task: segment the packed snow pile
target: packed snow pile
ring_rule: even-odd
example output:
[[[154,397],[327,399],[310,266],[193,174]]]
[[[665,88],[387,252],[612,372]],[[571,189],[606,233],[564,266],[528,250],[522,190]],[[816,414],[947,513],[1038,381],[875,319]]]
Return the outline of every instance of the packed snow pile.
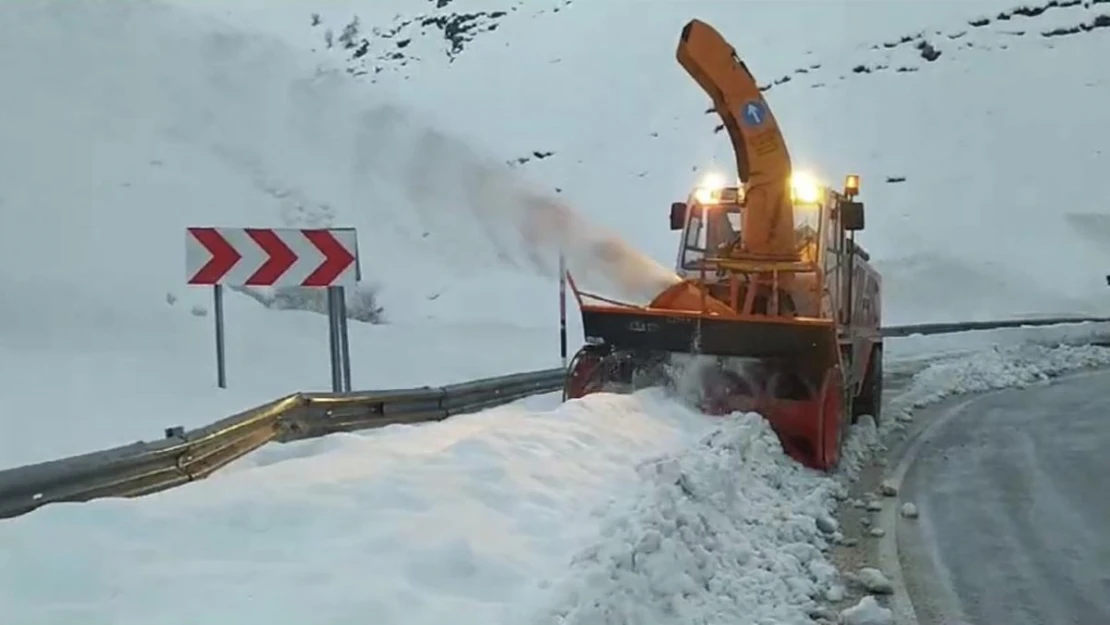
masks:
[[[729,416],[693,447],[641,466],[642,485],[630,498],[607,507],[597,540],[573,558],[567,574],[552,582],[554,591],[540,624],[576,625],[581,624],[763,622],[779,624],[809,624],[825,600],[842,592],[844,580],[824,555],[839,533],[832,513],[846,486],[881,445],[877,426],[868,415],[851,429],[837,475],[829,476],[807,470],[785,456],[780,443],[767,423],[756,413]],[[1110,348],[1031,345],[989,350],[930,365],[918,373],[898,405],[906,409],[939,401],[950,395],[1024,385],[1083,368],[1110,365]],[[872,598],[844,612],[843,617],[853,623],[888,623],[892,613]],[[873,592],[889,592],[889,583],[877,569],[863,569],[859,581]],[[894,418],[884,421],[884,431],[896,424]]]
[[[808,614],[837,579],[837,571],[822,553],[829,546],[830,534],[820,528],[830,528],[838,483],[789,461],[771,427],[756,413],[732,415],[698,444],[674,456],[641,467],[644,482],[632,501],[614,505],[600,532],[599,543],[574,557],[548,622],[568,625],[646,623],[681,623],[770,622],[787,625],[811,623]]]

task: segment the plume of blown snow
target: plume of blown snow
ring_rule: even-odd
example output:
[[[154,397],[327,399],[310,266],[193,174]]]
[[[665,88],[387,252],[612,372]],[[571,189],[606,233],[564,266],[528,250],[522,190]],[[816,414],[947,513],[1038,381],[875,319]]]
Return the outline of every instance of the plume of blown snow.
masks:
[[[667,371],[668,380],[676,397],[689,405],[696,406],[705,398],[706,389],[705,378],[718,366],[716,357],[699,354],[689,354],[675,353],[670,355],[667,365]]]
[[[597,224],[591,223],[559,199],[536,191],[503,164],[483,156],[462,140],[424,124],[397,106],[385,104],[365,111],[360,121],[373,132],[374,141],[359,147],[362,164],[377,176],[400,186],[414,210],[434,220],[434,213],[445,210],[470,213],[486,240],[504,259],[549,278],[558,276],[558,253],[562,250],[569,270],[581,288],[640,305],[679,280],[677,275]]]

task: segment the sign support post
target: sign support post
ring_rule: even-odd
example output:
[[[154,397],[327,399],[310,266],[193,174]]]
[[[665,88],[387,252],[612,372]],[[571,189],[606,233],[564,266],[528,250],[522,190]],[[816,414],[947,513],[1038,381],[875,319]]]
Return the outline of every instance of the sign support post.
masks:
[[[341,392],[343,386],[340,372],[339,355],[339,332],[335,312],[336,305],[335,302],[336,287],[329,287],[327,290],[327,311],[329,338],[329,356],[332,391],[336,393]]]
[[[213,286],[213,304],[215,329],[216,355],[217,383],[219,388],[223,389],[227,389],[226,370],[225,336],[224,328],[223,287],[219,283]]]
[[[348,320],[345,293],[344,287],[339,287],[339,292],[338,301],[339,305],[338,322],[340,344],[342,352],[341,365],[343,383],[345,392],[352,392],[351,371],[348,329]]]
[[[333,393],[351,392],[351,382],[349,348],[345,294],[344,287],[328,287],[327,298],[327,308],[329,328],[329,348],[331,368],[332,387]]]

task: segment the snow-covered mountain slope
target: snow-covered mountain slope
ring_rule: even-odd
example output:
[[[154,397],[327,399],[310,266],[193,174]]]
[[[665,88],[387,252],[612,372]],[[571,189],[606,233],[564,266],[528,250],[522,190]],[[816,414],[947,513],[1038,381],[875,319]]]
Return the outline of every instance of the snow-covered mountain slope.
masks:
[[[891,322],[994,317],[1026,313],[1105,311],[1110,301],[1101,279],[1110,263],[1108,248],[1080,241],[1065,217],[1073,212],[1110,214],[1106,195],[1095,182],[1106,167],[1108,73],[1101,59],[1110,45],[1110,5],[1102,2],[1058,2],[1017,10],[1005,2],[922,3],[772,2],[731,4],[695,1],[652,5],[650,12],[633,3],[576,3],[554,15],[508,14],[496,31],[478,37],[447,64],[442,54],[396,66],[379,58],[396,40],[383,36],[369,38],[372,51],[356,59],[350,50],[338,50],[354,74],[370,69],[377,85],[412,100],[429,119],[482,145],[498,146],[505,159],[534,153],[547,156],[523,167],[573,206],[608,225],[665,264],[673,257],[674,235],[665,229],[665,205],[683,195],[705,169],[732,167],[724,135],[709,133],[719,120],[704,114],[705,98],[673,60],[674,40],[683,22],[696,15],[719,26],[770,88],[767,94],[787,134],[796,162],[834,182],[847,172],[861,172],[870,209],[868,231],[861,237],[892,284],[885,305]],[[921,281],[944,296],[923,297],[913,285]],[[321,11],[326,24],[344,22],[343,12]]]
[[[316,314],[266,310],[249,298],[231,294],[227,303],[229,392],[215,390],[212,323],[209,290],[184,287],[183,228],[192,225],[354,225],[360,229],[365,269],[388,290],[388,326],[351,323],[354,385],[363,389],[444,383],[558,365],[555,285],[499,267],[495,252],[438,250],[423,240],[424,226],[400,188],[368,171],[360,145],[373,145],[373,97],[340,79],[314,78],[312,59],[279,42],[252,36],[172,6],[113,1],[0,3],[0,62],[5,85],[0,104],[0,249],[0,319],[0,393],[6,398],[0,447],[0,467],[148,438],[170,424],[194,426],[297,389],[328,389],[325,318]],[[483,294],[452,290],[453,278],[490,280]],[[446,206],[439,224],[469,223]],[[530,312],[516,321],[504,313],[514,306]]]
[[[720,26],[771,88],[769,94],[798,162],[834,180],[849,170],[863,173],[870,224],[862,239],[887,270],[889,322],[1100,309],[1107,256],[1064,215],[1107,213],[1097,181],[1107,125],[1096,103],[1105,91],[1106,28],[1046,38],[1039,30],[1095,22],[1105,3],[1055,8],[1035,17],[994,18],[1004,2],[871,5],[863,12],[857,3],[661,3],[646,11],[634,3],[397,2],[373,4],[334,0],[305,9],[298,3],[152,2],[34,0],[0,4],[0,217],[0,292],[1,392],[7,400],[0,466],[132,440],[173,425],[194,425],[292,390],[327,388],[325,323],[318,314],[269,310],[236,293],[228,301],[229,392],[215,392],[208,291],[183,287],[182,230],[189,225],[341,225],[359,228],[363,270],[390,325],[351,325],[354,385],[362,387],[432,384],[557,364],[553,247],[569,244],[574,270],[615,269],[617,290],[650,295],[674,252],[664,213],[708,168],[728,168],[727,148],[702,95],[672,59],[680,25],[695,14]],[[919,31],[941,55],[928,62],[915,47]],[[1028,84],[1051,84],[1051,106],[1029,92]],[[985,27],[967,24],[981,15],[993,18]],[[358,32],[342,35],[357,14]]]

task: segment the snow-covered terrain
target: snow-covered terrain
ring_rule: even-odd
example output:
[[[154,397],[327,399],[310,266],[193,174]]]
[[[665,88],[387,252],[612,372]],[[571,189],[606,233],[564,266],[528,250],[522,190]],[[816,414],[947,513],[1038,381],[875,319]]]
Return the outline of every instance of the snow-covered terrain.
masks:
[[[593,242],[615,232],[633,247],[606,245],[634,290],[651,292],[657,263],[670,264],[674,236],[664,226],[665,207],[712,167],[728,167],[728,148],[700,93],[671,59],[679,26],[693,14],[718,22],[770,88],[769,95],[799,163],[834,179],[849,170],[862,173],[871,212],[863,240],[885,271],[887,322],[1105,310],[1106,239],[1093,225],[1109,213],[1094,181],[1105,165],[1101,100],[1108,83],[1096,60],[1108,42],[1105,29],[1046,39],[1039,31],[1093,21],[1106,3],[1052,9],[1034,18],[993,19],[1005,2],[871,5],[863,12],[854,3],[763,4],[666,3],[642,13],[629,3],[374,3],[331,0],[304,14],[298,3],[154,3],[36,0],[0,5],[5,96],[0,102],[0,206],[7,226],[0,233],[1,283],[0,357],[11,366],[0,381],[11,414],[38,416],[5,420],[0,467],[134,440],[169,425],[192,426],[291,391],[327,389],[325,322],[318,314],[269,310],[236,293],[227,302],[230,390],[215,390],[209,292],[183,287],[182,229],[191,225],[353,225],[360,229],[363,271],[389,326],[354,323],[351,332],[354,386],[364,388],[436,384],[557,364],[552,245],[578,242],[578,273],[600,263]],[[1059,112],[1026,95],[1027,80],[1051,85]],[[916,47],[919,34],[943,54],[930,62]],[[984,27],[967,24],[981,14],[993,17]]]
[[[798,163],[835,180],[848,170],[862,173],[871,216],[863,240],[885,271],[887,322],[1105,310],[1109,296],[1102,279],[1110,259],[1093,224],[1109,212],[1094,180],[1105,165],[1103,107],[1107,84],[1100,58],[1108,29],[1044,38],[1039,31],[1094,21],[1106,3],[1052,9],[1034,18],[993,19],[1004,2],[876,5],[862,12],[855,3],[771,4],[663,3],[644,13],[629,3],[392,3],[324,2],[305,14],[297,3],[146,2],[37,0],[0,5],[0,56],[6,88],[0,103],[0,259],[9,270],[0,275],[0,358],[9,365],[0,381],[7,408],[0,467],[131,441],[171,425],[193,426],[291,391],[327,389],[326,322],[316,313],[270,310],[234,292],[227,304],[229,391],[215,390],[209,292],[183,286],[182,230],[190,225],[357,226],[364,274],[388,325],[351,324],[353,384],[360,388],[437,384],[558,364],[553,248],[567,244],[579,277],[616,274],[618,290],[650,295],[672,261],[674,238],[664,224],[667,202],[680,198],[705,170],[728,166],[728,147],[698,90],[672,59],[678,29],[693,14],[718,23],[764,81]],[[1054,111],[1026,93],[1029,82],[1052,85]],[[919,32],[941,56],[915,49]],[[981,15],[993,17],[985,27],[967,24]]]
[[[229,390],[215,390],[210,292],[184,287],[183,230],[188,226],[356,226],[366,283],[358,295],[382,307],[386,324],[351,322],[352,381],[359,389],[435,384],[558,365],[553,250],[566,247],[575,274],[635,298],[666,281],[674,243],[665,210],[707,171],[730,168],[728,147],[700,92],[672,59],[680,27],[693,16],[719,25],[763,81],[797,163],[834,182],[849,171],[862,174],[869,214],[862,241],[883,269],[887,323],[1110,311],[1110,205],[1098,184],[1109,155],[1106,1],[1055,2],[1045,11],[1012,12],[1008,2],[891,3],[819,2],[654,3],[481,0],[285,2],[27,0],[0,3],[0,294],[1,468],[152,437],[169,425],[195,426],[294,390],[327,389],[326,320],[315,312],[270,309],[237,292],[227,298]],[[752,414],[712,421],[648,392],[629,397],[593,397],[561,406],[550,395],[437,424],[388,428],[263,450],[210,480],[141,500],[52,506],[0,525],[0,605],[12,623],[401,623],[585,623],[659,620],[799,623],[839,581],[820,549],[834,536],[829,515],[839,484],[787,461],[764,423]],[[891,363],[919,373],[906,407],[951,393],[1033,382],[1054,371],[1110,362],[1105,349],[1033,347],[1027,330],[889,341]],[[1090,327],[1034,333],[1039,341],[1081,337]],[[870,439],[866,427],[855,435],[855,458]]]
[[[822,550],[837,536],[833,505],[876,432],[869,418],[855,429],[841,476],[825,477],[787,460],[768,425],[754,413],[720,420],[698,415],[650,390],[631,396],[598,395],[552,408],[557,399],[542,397],[428,426],[397,426],[265,449],[208,480],[142,499],[54,505],[0,524],[0,602],[9,621],[31,625],[69,622],[177,625],[216,621],[243,624],[360,623],[370,619],[402,625],[443,624],[751,623],[804,624],[823,599],[844,583]],[[1030,384],[1067,371],[1110,362],[1110,348],[1026,346],[967,356],[925,368],[894,404],[921,405],[950,393]]]

